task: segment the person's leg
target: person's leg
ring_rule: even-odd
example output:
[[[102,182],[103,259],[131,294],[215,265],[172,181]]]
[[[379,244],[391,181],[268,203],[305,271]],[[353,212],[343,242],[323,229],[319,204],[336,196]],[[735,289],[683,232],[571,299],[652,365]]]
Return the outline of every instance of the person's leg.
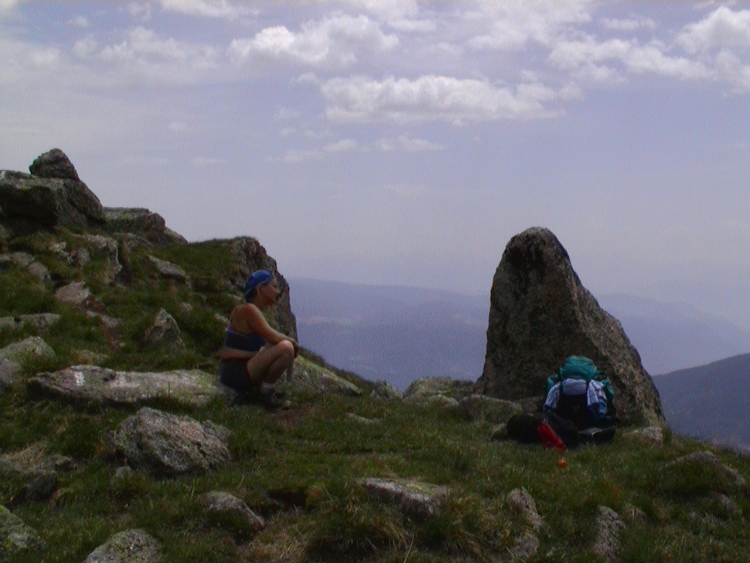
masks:
[[[274,345],[267,345],[264,347],[247,362],[247,371],[252,383],[259,385],[263,383],[274,384],[280,377],[292,364],[294,360],[294,347],[292,343],[286,339]]]

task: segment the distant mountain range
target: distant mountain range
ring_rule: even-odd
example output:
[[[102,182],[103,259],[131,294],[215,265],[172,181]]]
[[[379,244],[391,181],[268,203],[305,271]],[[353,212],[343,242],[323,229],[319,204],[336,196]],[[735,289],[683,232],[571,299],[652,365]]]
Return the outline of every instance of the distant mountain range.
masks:
[[[321,355],[330,363],[371,380],[384,379],[402,391],[414,380],[421,377],[440,376],[475,380],[481,375],[484,361],[490,296],[472,296],[446,291],[409,287],[360,285],[305,279],[290,279],[292,309],[296,316],[299,339],[302,345]],[[645,368],[654,376],[668,422],[677,433],[750,448],[750,335],[721,317],[708,314],[688,305],[662,302],[626,295],[606,295],[598,298],[600,305],[620,320],[629,338],[640,354]]]
[[[447,375],[455,378],[476,379],[481,375],[484,361],[490,296],[473,296],[447,291],[412,287],[359,285],[299,278],[290,280],[292,307],[297,319],[298,332],[302,345],[320,354],[332,364],[359,374],[369,379],[385,379],[402,390],[418,377]],[[704,364],[750,351],[750,334],[721,317],[702,312],[688,305],[662,302],[626,295],[605,295],[598,298],[600,305],[621,321],[628,337],[639,352],[646,370],[653,375]]]
[[[698,367],[676,371],[653,378],[660,394],[667,421],[677,433],[715,442],[739,446],[750,453],[750,354],[742,354]]]

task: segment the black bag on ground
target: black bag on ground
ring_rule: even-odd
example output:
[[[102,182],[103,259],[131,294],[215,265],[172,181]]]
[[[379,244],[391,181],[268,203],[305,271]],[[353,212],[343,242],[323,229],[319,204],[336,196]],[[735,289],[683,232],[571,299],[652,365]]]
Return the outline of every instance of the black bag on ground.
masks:
[[[546,422],[555,432],[565,444],[569,448],[575,448],[579,443],[578,431],[573,423],[563,419],[551,412],[543,413],[523,413],[512,416],[506,424],[506,430],[508,437],[523,444],[537,444],[542,442],[537,432],[538,427],[542,422]]]

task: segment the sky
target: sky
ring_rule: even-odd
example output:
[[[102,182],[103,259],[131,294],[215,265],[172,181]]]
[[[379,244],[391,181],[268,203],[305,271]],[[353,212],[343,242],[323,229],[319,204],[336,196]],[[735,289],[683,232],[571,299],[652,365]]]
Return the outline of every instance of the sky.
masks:
[[[582,282],[596,295],[621,293],[692,305],[750,330],[750,2],[442,1],[381,0],[256,2],[196,0],[57,2],[0,0],[0,169],[26,170],[36,156],[54,147],[61,148],[105,207],[145,207],[165,217],[167,225],[192,241],[241,236],[257,236],[286,277],[306,277],[358,283],[418,286],[489,295],[494,272],[510,237],[532,226],[548,227],[564,245]]]

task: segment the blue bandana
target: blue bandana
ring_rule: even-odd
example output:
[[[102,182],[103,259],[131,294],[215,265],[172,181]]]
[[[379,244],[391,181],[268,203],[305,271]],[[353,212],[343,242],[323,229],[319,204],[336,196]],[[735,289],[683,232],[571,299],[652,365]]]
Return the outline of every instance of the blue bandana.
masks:
[[[250,275],[245,284],[244,299],[247,300],[254,289],[259,286],[273,279],[273,275],[267,270],[258,270]]]

